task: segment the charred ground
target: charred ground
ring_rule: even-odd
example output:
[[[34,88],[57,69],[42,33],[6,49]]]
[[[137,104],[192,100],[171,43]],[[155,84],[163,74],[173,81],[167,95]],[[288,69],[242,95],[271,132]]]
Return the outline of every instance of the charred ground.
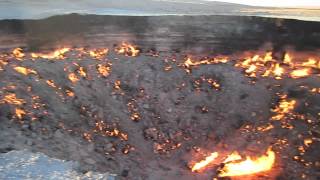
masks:
[[[272,172],[253,177],[252,179],[317,179],[319,175],[319,97],[320,82],[318,69],[314,67],[314,73],[304,78],[294,79],[287,77],[276,79],[269,77],[249,77],[245,70],[234,66],[238,57],[234,54],[247,50],[256,50],[266,44],[266,50],[271,50],[281,58],[288,46],[294,47],[299,51],[316,51],[320,46],[320,24],[316,23],[288,20],[247,17],[202,16],[198,17],[122,17],[69,15],[34,21],[23,21],[11,20],[1,22],[1,35],[2,61],[0,74],[1,100],[14,93],[16,101],[2,100],[0,106],[1,152],[26,148],[35,151],[39,151],[58,158],[81,162],[83,172],[90,170],[107,171],[117,174],[124,179],[209,179],[217,176],[216,165],[200,173],[194,173],[189,170],[192,163],[203,159],[205,154],[216,150],[223,151],[244,151],[246,155],[262,154],[268,146],[272,146],[277,153],[277,160]],[[191,54],[200,57],[215,54],[222,54],[230,56],[230,61],[223,63],[198,65],[189,69],[185,65],[185,56]],[[27,56],[29,52],[40,51],[73,46],[61,59],[34,58]],[[125,40],[137,44],[142,53],[135,57],[118,54],[114,51],[114,44],[119,44]],[[270,120],[276,114],[275,110],[283,100],[296,100],[296,106],[283,118],[291,124]],[[98,58],[84,53],[85,49],[107,47],[109,52]],[[12,49],[21,46],[26,56],[20,57],[11,53]],[[24,67],[30,69],[26,75],[17,71],[16,67]],[[268,124],[273,124],[273,129],[264,130]],[[106,67],[105,71],[98,71],[101,66]],[[17,107],[25,113],[17,113]],[[311,144],[304,140],[311,139]]]

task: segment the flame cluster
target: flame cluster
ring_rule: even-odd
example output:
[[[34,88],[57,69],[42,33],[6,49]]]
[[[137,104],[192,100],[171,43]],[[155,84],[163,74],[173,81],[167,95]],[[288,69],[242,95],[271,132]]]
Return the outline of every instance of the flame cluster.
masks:
[[[220,165],[218,164],[223,164],[223,165],[219,170],[218,176],[220,177],[233,176],[238,176],[249,175],[253,174],[267,171],[271,170],[275,162],[275,152],[271,150],[271,146],[269,148],[265,154],[258,157],[254,157],[246,156],[246,158],[243,158],[237,151],[232,153],[228,155],[223,158],[218,159],[219,155],[218,151],[212,153],[203,160],[199,162],[194,164],[191,168],[192,172],[197,172],[201,171],[205,168],[206,168],[211,164]]]
[[[122,43],[119,47],[115,48],[115,50],[118,54],[122,54],[122,55],[134,57],[139,55],[140,51],[138,48],[133,45],[129,44],[124,42],[125,43]]]
[[[274,78],[278,80],[283,79],[283,77],[287,77],[296,79],[299,78],[303,78],[309,76],[313,74],[318,74],[320,70],[320,59],[315,57],[303,58],[296,58],[292,57],[289,53],[286,53],[282,59],[275,58],[272,52],[263,53],[247,55],[240,55],[240,57],[246,56],[243,58],[236,58],[232,61],[229,60],[232,58],[224,56],[215,58],[206,58],[203,60],[193,60],[190,56],[186,58],[182,65],[189,74],[194,66],[195,67],[202,65],[217,64],[231,62],[235,62],[234,66],[240,68],[244,70],[245,75],[251,78],[262,77],[270,77]]]
[[[106,77],[110,75],[111,71],[112,64],[110,63],[106,63],[108,64],[98,64],[96,67],[98,72],[101,76]]]
[[[110,49],[104,48],[100,49],[98,49],[90,50],[89,53],[90,56],[97,59],[101,59],[107,55],[109,50]]]
[[[286,53],[282,59],[278,59],[274,58],[272,52],[268,52],[263,55],[255,55],[240,60],[240,61],[236,62],[235,66],[243,68],[247,76],[252,77],[262,76],[263,77],[272,77],[276,79],[281,79],[285,76],[292,78],[301,78],[306,77],[312,74],[316,70],[320,70],[320,61],[313,58],[307,58],[306,60],[302,59],[293,59],[289,53]]]
[[[278,105],[272,111],[276,114],[270,118],[273,120],[281,120],[288,115],[290,115],[293,111],[296,105],[296,100],[291,99],[291,100],[287,98],[287,95],[282,95],[281,97],[280,95],[280,100]]]

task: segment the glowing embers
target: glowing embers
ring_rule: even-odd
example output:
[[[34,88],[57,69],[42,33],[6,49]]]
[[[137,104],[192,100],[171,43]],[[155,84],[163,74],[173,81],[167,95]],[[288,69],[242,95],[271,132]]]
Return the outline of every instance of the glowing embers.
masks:
[[[281,120],[290,115],[293,115],[293,112],[295,108],[296,104],[296,100],[289,99],[288,100],[287,95],[281,95],[280,98],[279,104],[271,111],[275,113],[275,115],[271,117],[271,120]]]
[[[36,74],[38,73],[34,70],[28,68],[17,66],[19,67],[14,67],[13,69],[18,72],[24,75],[35,74]]]
[[[101,76],[106,77],[110,75],[112,67],[112,64],[110,63],[106,63],[108,64],[98,64],[96,67],[98,72]]]
[[[19,107],[21,107],[21,106],[26,104],[26,101],[23,99],[17,98],[16,95],[17,94],[11,93],[6,95],[0,100],[0,104],[5,104],[5,103],[7,104],[14,105],[16,106],[14,112],[14,117],[20,120],[22,120],[23,117],[27,114],[25,110]]]
[[[115,124],[108,125],[110,124],[108,124],[103,121],[99,121],[95,123],[95,125],[94,132],[101,135],[106,136],[113,137],[117,137],[124,141],[127,141],[128,139],[128,135],[125,133],[120,131],[117,125]]]
[[[54,81],[52,80],[47,80],[46,82],[48,85],[49,86],[53,88],[57,88],[57,87]]]
[[[204,76],[201,76],[201,77],[195,80],[194,79],[193,85],[196,91],[205,91],[205,85],[209,86],[210,89],[221,90],[221,86],[219,82],[219,81],[216,80],[212,78],[208,78]]]
[[[247,156],[245,160],[240,159],[240,156],[235,155],[234,154],[232,158],[228,157],[231,161],[229,161],[225,162],[224,166],[220,170],[219,176],[221,177],[232,176],[240,176],[253,174],[267,171],[271,170],[275,162],[275,152],[270,149],[272,148],[269,148],[266,153],[266,154],[256,158],[254,158]]]
[[[211,165],[211,164],[220,165],[221,168],[218,169],[218,177],[235,176],[239,176],[250,175],[271,170],[274,164],[276,159],[275,152],[269,147],[266,153],[260,156],[254,157],[247,156],[244,159],[238,152],[234,152],[224,157],[220,158],[220,153],[216,152],[212,153],[203,160],[199,162],[194,164],[191,168],[192,172],[198,172],[203,170]]]
[[[123,43],[119,46],[115,48],[115,51],[119,54],[125,55],[126,56],[130,56],[134,57],[139,55],[140,51],[137,47],[128,43],[124,43],[126,42]]]
[[[72,63],[72,65],[76,66],[75,69],[72,70],[72,72],[68,73],[68,78],[73,84],[77,83],[80,79],[81,77],[86,78],[87,78],[88,74],[86,68],[85,68],[81,66],[77,63]],[[65,68],[64,71],[67,72],[68,70],[68,68]]]
[[[130,100],[127,104],[128,110],[130,114],[130,119],[133,121],[138,122],[141,118],[141,116],[138,110],[138,107],[135,99]]]
[[[159,154],[169,154],[170,152],[175,150],[181,147],[182,145],[182,143],[181,143],[185,137],[182,131],[177,131],[170,133],[169,137],[166,133],[165,133],[158,129],[154,127],[152,127],[144,130],[144,137],[149,140],[153,140],[154,141],[153,145],[153,149],[154,153]]]
[[[6,95],[3,97],[4,98],[0,100],[0,103],[5,103],[15,105],[22,105],[26,103],[27,102],[23,99],[17,98],[16,95],[17,94],[11,93]]]
[[[226,63],[230,60],[228,59],[230,58],[222,56],[218,56],[214,58],[206,58],[202,60],[194,60],[189,56],[188,56],[182,65],[188,73],[190,73],[192,68],[200,65],[217,64],[222,63]]]
[[[72,49],[68,48],[60,48],[62,49],[58,49],[52,52],[46,53],[31,53],[31,57],[37,59],[35,58],[51,59],[63,59],[65,58],[65,54]]]

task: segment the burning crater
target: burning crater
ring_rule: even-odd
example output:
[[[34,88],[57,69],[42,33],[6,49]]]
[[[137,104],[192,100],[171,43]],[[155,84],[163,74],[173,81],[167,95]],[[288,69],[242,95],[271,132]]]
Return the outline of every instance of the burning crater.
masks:
[[[320,54],[316,45],[313,50],[302,50],[262,48],[262,50],[245,50],[199,55],[199,52],[191,53],[187,50],[179,52],[150,48],[145,41],[136,44],[129,41],[118,42],[114,45],[80,46],[72,46],[67,43],[61,48],[48,48],[34,51],[32,47],[13,47],[2,49],[0,56],[0,127],[2,132],[0,150],[4,152],[9,150],[26,148],[63,159],[78,161],[83,172],[91,170],[116,173],[119,179],[317,179],[319,175],[320,159],[318,151],[319,147],[320,87]]]

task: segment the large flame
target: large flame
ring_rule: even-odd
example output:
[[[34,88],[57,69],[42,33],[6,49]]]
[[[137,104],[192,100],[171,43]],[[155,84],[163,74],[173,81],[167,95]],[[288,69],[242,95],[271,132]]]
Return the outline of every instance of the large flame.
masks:
[[[218,156],[219,155],[218,152],[215,152],[211,153],[211,155],[206,157],[205,159],[193,165],[192,169],[191,167],[192,172],[195,172],[200,170],[204,168],[214,161]]]
[[[301,69],[293,70],[290,74],[291,77],[294,78],[299,78],[306,77],[310,75],[312,71],[311,68],[303,68]]]
[[[220,173],[219,175],[220,177],[233,176],[237,176],[248,175],[266,171],[270,170],[275,162],[275,152],[274,152],[269,148],[266,154],[254,159],[250,157],[246,157],[246,160],[241,161],[235,160],[226,163],[224,167],[222,168]],[[236,159],[239,157],[238,155]]]
[[[49,53],[31,53],[31,57],[33,58],[37,58],[52,59],[64,59],[64,54],[71,50],[70,48],[61,48]]]

